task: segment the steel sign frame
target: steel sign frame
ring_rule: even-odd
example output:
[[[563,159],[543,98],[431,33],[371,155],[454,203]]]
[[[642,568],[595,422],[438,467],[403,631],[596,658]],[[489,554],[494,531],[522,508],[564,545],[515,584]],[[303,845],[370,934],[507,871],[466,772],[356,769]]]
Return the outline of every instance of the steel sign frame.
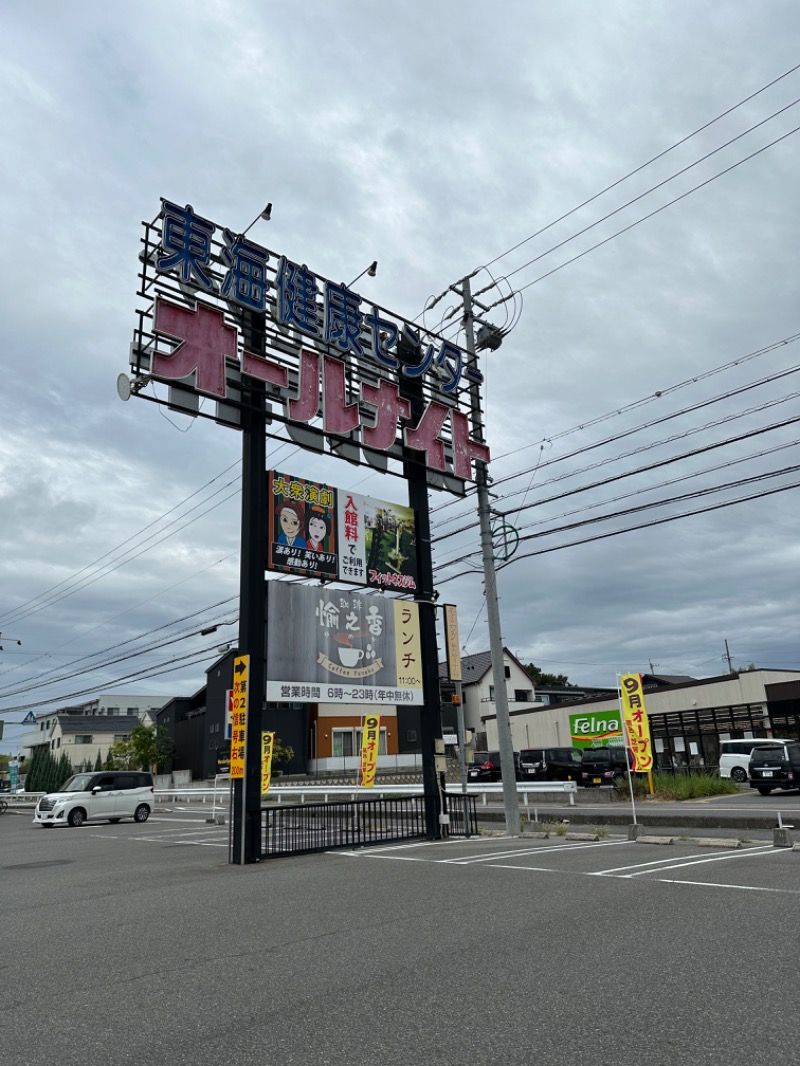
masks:
[[[199,216],[192,208],[163,200],[161,212],[150,222],[143,222],[138,318],[130,353],[133,394],[195,417],[207,418],[241,429],[242,389],[251,379],[265,384],[268,422],[282,426],[294,442],[311,451],[325,452],[401,477],[411,449],[425,468],[429,486],[462,496],[476,460],[489,462],[489,450],[474,425],[476,395],[480,406],[481,373],[458,346],[307,268]],[[401,387],[411,381],[420,388],[425,410],[413,420]]]

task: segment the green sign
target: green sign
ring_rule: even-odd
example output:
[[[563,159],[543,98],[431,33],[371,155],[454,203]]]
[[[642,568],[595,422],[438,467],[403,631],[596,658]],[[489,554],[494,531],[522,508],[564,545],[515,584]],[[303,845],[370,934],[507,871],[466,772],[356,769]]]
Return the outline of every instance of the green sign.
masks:
[[[569,715],[571,739],[573,746],[580,748],[603,746],[619,746],[624,744],[622,729],[621,715],[618,708],[604,711],[591,711]]]

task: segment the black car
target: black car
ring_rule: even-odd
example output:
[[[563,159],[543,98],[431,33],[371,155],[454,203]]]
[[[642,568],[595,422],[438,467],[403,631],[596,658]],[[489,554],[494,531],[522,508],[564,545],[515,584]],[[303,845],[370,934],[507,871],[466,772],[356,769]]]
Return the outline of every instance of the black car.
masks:
[[[568,780],[581,781],[582,754],[580,750],[572,747],[545,747],[520,750],[519,759],[522,781],[553,780]]]
[[[753,750],[749,764],[750,788],[756,788],[761,795],[768,795],[776,788],[787,790],[800,788],[800,742],[792,741],[788,742],[779,742],[769,745],[760,745]]]
[[[473,764],[468,770],[468,781],[498,782],[502,780],[499,751],[489,751],[485,761],[480,765]],[[519,780],[521,776],[519,753],[514,752],[515,779]]]
[[[595,747],[584,749],[582,753],[580,781],[585,786],[594,786],[610,784],[627,773],[628,768],[631,764],[628,748],[620,746],[611,746],[607,747]]]

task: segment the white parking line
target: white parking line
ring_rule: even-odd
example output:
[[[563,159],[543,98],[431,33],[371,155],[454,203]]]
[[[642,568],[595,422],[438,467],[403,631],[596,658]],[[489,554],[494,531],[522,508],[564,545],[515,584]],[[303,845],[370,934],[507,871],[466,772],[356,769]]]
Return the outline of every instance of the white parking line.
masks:
[[[227,847],[228,843],[227,840],[171,840],[166,842],[172,844],[185,844],[189,847],[195,846],[200,847]],[[130,840],[137,840],[141,843],[154,844],[162,844],[165,842],[163,837],[131,837]]]
[[[658,882],[696,887],[732,889],[741,891],[760,892],[778,894],[793,894],[800,895],[800,890],[787,889],[758,886],[749,886],[723,883],[701,882],[672,879],[657,878]]]
[[[649,871],[645,868],[661,865],[663,869],[676,868],[672,866],[663,866],[663,864],[673,862],[671,858],[665,857],[651,862],[634,864],[627,866],[592,872],[589,876],[607,876],[621,874],[629,870],[639,870],[644,873]],[[713,860],[719,860],[732,856],[742,856],[743,854],[762,853],[773,848],[772,844],[755,847],[744,852],[740,849],[715,855]],[[703,862],[712,861],[707,854],[699,853],[695,855],[686,856],[680,865],[690,865],[694,860]]]
[[[756,848],[744,852],[740,851],[702,858],[696,858],[671,865],[663,866],[659,872],[684,868],[688,866],[698,865],[727,860],[736,861],[755,856],[760,856],[764,857],[771,854],[777,854],[784,850],[775,848],[770,845],[765,848]],[[640,876],[654,871],[641,870],[637,872],[621,876],[630,878]]]
[[[613,846],[633,843],[627,840],[582,843],[568,842],[558,845],[552,845],[536,848],[500,852],[486,856],[464,857],[438,860],[443,863],[455,865],[466,865],[483,862],[489,862],[494,859],[526,857],[531,855],[550,854],[558,852],[581,850],[592,848]]]

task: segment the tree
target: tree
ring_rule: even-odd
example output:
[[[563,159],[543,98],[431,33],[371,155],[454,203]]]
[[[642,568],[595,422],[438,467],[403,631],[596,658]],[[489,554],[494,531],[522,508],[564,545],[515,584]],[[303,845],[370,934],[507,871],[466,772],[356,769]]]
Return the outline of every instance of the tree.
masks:
[[[35,748],[26,775],[26,791],[33,792],[43,792],[47,793],[58,790],[72,773],[72,768],[68,758],[64,752],[58,761],[46,746],[42,745]]]
[[[73,775],[74,771],[69,756],[63,750],[57,764],[57,772],[56,777],[57,783],[54,790],[58,789]]]
[[[103,763],[100,750],[98,747],[98,750],[94,766],[94,771],[99,771],[103,769]]]
[[[274,739],[272,757],[274,762],[282,762],[289,763],[294,756],[294,749],[289,745],[283,745],[280,739],[276,736]]]
[[[570,685],[567,675],[559,674],[552,674],[544,672],[532,663],[528,663],[524,668],[535,684],[539,684],[543,686],[549,686],[566,687]]]
[[[133,728],[127,740],[115,742],[110,749],[106,763],[106,769],[127,769],[148,770],[155,764],[160,770],[174,752],[174,744],[165,727],[149,727],[140,725]]]

